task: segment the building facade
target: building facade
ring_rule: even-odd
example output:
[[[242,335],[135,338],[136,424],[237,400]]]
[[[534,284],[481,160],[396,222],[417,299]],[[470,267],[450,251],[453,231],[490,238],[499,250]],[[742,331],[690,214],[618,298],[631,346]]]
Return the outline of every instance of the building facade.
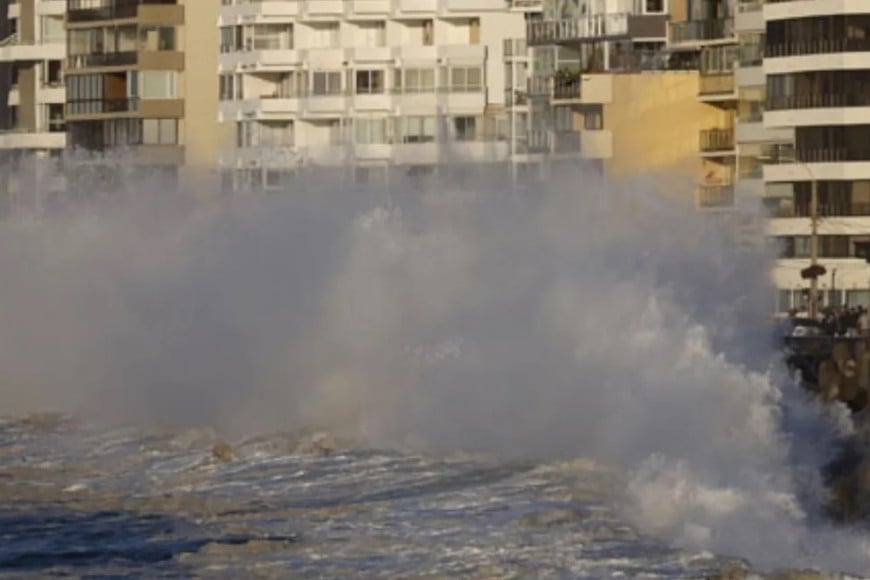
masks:
[[[107,153],[126,150],[132,153],[123,165],[136,164],[153,176],[158,171],[170,180],[214,171],[224,136],[218,121],[218,31],[216,26],[221,0],[67,0],[66,116],[69,148],[86,158],[75,166],[77,175],[90,175],[89,160],[102,165],[112,187],[111,171],[104,158]]]
[[[763,115],[765,128],[794,130],[794,154],[775,157],[763,169],[773,216],[768,230],[780,243],[783,252],[774,272],[780,310],[805,305],[808,282],[801,277],[801,270],[808,266],[813,242],[811,235],[813,182],[817,189],[818,261],[828,271],[819,281],[822,304],[862,304],[870,307],[870,267],[865,258],[870,255],[870,57],[870,3],[860,0],[769,1],[763,8],[766,35],[763,68],[766,79],[766,107]]]
[[[281,187],[282,181],[301,169],[345,167],[361,180],[384,180],[396,167],[420,175],[468,162],[505,162],[508,154],[507,125],[504,97],[503,39],[523,35],[524,15],[507,9],[505,0],[290,0],[283,2],[252,2],[226,0],[220,14],[220,120],[233,126],[236,140],[222,155],[221,165],[237,187]]]
[[[63,191],[64,185],[56,170],[57,161],[66,144],[65,126],[63,112],[65,93],[63,86],[62,64],[65,53],[64,14],[66,6],[65,0],[19,0],[0,4],[0,163],[5,168],[0,174],[0,213],[18,212],[38,214],[53,196]]]
[[[510,84],[507,100],[513,122],[512,152],[517,174],[530,167],[551,167],[557,163],[581,161],[588,169],[610,177],[628,177],[655,174],[695,183],[701,179],[702,164],[699,134],[719,121],[722,113],[698,99],[702,80],[697,69],[697,51],[668,51],[668,22],[684,12],[678,1],[616,0],[544,0],[540,13],[528,18],[526,38],[511,40],[506,63]],[[529,47],[523,55],[524,42]],[[685,189],[684,182],[675,189]]]

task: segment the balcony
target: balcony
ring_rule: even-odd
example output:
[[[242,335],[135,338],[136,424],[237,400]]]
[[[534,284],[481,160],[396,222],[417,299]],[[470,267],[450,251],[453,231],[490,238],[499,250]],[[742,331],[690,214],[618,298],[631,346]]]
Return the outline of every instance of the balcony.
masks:
[[[733,185],[717,184],[719,185],[710,185],[704,184],[698,186],[696,191],[697,199],[697,206],[701,209],[728,209],[734,207],[734,189]]]
[[[734,129],[721,129],[715,128],[709,129],[701,130],[699,136],[699,147],[701,152],[709,153],[714,152],[724,152],[733,151],[735,147],[734,134]]]
[[[553,80],[552,100],[554,104],[558,104],[577,103],[581,102],[581,92],[582,80],[579,75],[567,76],[556,76]]]
[[[134,51],[127,51],[123,52],[93,53],[92,54],[72,55],[68,58],[67,64],[67,68],[72,69],[106,67],[129,66],[137,64],[138,58],[138,52]]]
[[[765,109],[771,111],[780,110],[826,108],[859,107],[870,107],[870,91],[843,91],[794,95],[768,96]]]
[[[553,154],[579,154],[581,150],[581,132],[577,131],[562,131],[553,133],[552,148]]]
[[[67,18],[70,23],[134,18],[138,17],[139,6],[174,6],[178,4],[177,0],[68,0],[67,9]]]
[[[863,217],[870,216],[870,204],[862,203],[848,203],[832,204],[818,203],[818,217]],[[784,218],[806,218],[811,217],[810,208],[808,204],[799,204],[795,205],[778,205],[770,209],[770,213],[771,217]]]
[[[507,0],[510,11],[518,11],[522,12],[531,11],[538,11],[542,10],[543,0]]]
[[[629,37],[629,16],[626,12],[619,14],[601,14],[588,16],[584,18],[528,22],[526,26],[528,45],[535,46],[572,42],[590,41]]]
[[[714,20],[694,20],[679,22],[673,22],[669,24],[669,34],[670,42],[674,44],[705,43],[718,41],[733,40],[735,35],[733,19],[716,19]]]
[[[735,93],[735,79],[733,73],[724,73],[720,74],[702,75],[699,78],[699,97],[715,97],[730,96]]]
[[[65,117],[70,120],[77,116],[82,116],[86,117],[104,115],[110,115],[130,113],[137,113],[139,106],[139,100],[134,98],[125,98],[123,99],[95,99],[72,101],[67,102],[65,108]]]
[[[52,38],[44,39],[43,43],[27,44],[21,43],[18,34],[13,34],[0,41],[0,62],[28,61],[33,62],[45,60],[60,60],[65,57],[66,49],[65,39],[61,38]]]
[[[66,134],[63,132],[34,132],[19,130],[11,130],[9,131],[0,131],[0,149],[63,149],[66,144]]]
[[[768,43],[765,48],[765,58],[772,58],[829,54],[836,54],[854,52],[870,52],[870,38],[812,38],[802,41],[783,43]]]

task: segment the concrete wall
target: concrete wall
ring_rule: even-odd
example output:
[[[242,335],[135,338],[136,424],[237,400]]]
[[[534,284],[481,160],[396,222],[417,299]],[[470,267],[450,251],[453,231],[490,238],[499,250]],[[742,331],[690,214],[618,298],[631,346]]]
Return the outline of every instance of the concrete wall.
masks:
[[[719,126],[722,112],[697,101],[698,75],[695,71],[669,71],[665,72],[613,75],[613,102],[604,105],[604,128],[613,132],[613,157],[605,161],[605,173],[611,176],[622,177],[653,173],[667,174],[675,177],[697,180],[701,172],[699,153],[699,134],[701,130]]]

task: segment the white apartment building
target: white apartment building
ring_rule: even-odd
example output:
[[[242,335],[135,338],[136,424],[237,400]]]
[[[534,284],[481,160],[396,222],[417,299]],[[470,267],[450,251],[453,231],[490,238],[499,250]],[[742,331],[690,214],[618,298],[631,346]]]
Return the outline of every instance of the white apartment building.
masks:
[[[524,14],[508,10],[506,0],[224,0],[220,16],[221,38],[221,121],[237,124],[235,146],[222,154],[221,165],[236,176],[235,185],[280,186],[282,179],[299,168],[353,166],[357,175],[375,179],[397,166],[427,173],[449,161],[506,161],[508,155],[503,39],[524,36]]]
[[[2,165],[0,172],[0,188],[5,194],[0,202],[0,212],[21,211],[40,213],[51,195],[64,189],[61,179],[51,170],[52,164],[40,160],[59,155],[65,147],[66,141],[63,110],[65,97],[61,66],[66,52],[64,25],[66,0],[11,0],[6,14],[0,16],[0,130],[0,158]]]
[[[770,220],[769,233],[782,242],[783,254],[774,271],[774,278],[779,291],[779,308],[799,307],[806,302],[805,292],[810,282],[801,278],[801,270],[809,265],[811,246],[811,193],[814,180],[818,189],[818,234],[819,262],[828,271],[819,281],[821,304],[842,303],[870,305],[870,267],[865,259],[870,253],[870,3],[865,0],[768,0],[763,9],[766,32],[764,70],[767,88],[764,127],[794,129],[794,155],[775,158],[763,171],[769,195],[778,198],[773,210],[780,216]]]

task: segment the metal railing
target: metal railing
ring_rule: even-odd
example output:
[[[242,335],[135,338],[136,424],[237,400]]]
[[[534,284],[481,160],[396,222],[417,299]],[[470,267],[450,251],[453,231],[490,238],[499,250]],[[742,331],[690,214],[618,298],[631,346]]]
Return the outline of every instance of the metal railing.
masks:
[[[66,102],[66,116],[75,115],[106,114],[136,112],[138,109],[139,100],[135,98],[125,98],[123,99],[98,99],[74,100]]]
[[[563,41],[615,37],[628,35],[628,13],[617,13],[615,14],[599,14],[586,16],[581,18],[539,21],[528,22],[526,26],[528,45],[535,45],[548,44]]]
[[[853,204],[842,203],[838,204],[818,204],[818,215],[821,217],[859,217],[870,216],[870,204]],[[792,206],[776,207],[769,212],[774,217],[788,218],[797,217],[811,217],[811,212],[809,203]]]
[[[134,51],[127,51],[123,52],[116,52],[78,55],[71,55],[68,59],[67,66],[71,69],[96,67],[127,66],[136,64],[138,59],[138,53]]]
[[[704,184],[698,186],[697,193],[698,205],[702,208],[724,208],[733,206],[735,197],[733,185],[708,185]]]
[[[572,78],[553,78],[552,99],[557,100],[575,100],[581,98],[581,92],[582,80],[578,77]]]
[[[796,161],[803,163],[823,163],[840,162],[863,161],[870,161],[870,146],[864,144],[860,146],[850,147],[817,147],[811,148],[807,147],[795,149]]]
[[[705,152],[718,151],[724,151],[733,150],[735,145],[734,138],[734,129],[723,129],[715,128],[709,129],[701,130],[699,136],[699,144],[700,150]]]
[[[781,43],[767,43],[765,47],[765,57],[769,58],[850,52],[870,52],[870,38],[824,38],[820,39],[811,39]]]
[[[735,33],[734,28],[733,19],[694,20],[679,22],[673,22],[669,23],[669,38],[671,43],[680,43],[710,41],[724,39],[733,37]]]
[[[819,92],[807,94],[768,96],[766,102],[766,110],[810,109],[815,108],[858,107],[870,106],[870,91],[838,91],[836,92]]]
[[[67,18],[69,22],[78,22],[102,20],[110,20],[137,17],[139,5],[176,5],[178,0],[67,0]]]

